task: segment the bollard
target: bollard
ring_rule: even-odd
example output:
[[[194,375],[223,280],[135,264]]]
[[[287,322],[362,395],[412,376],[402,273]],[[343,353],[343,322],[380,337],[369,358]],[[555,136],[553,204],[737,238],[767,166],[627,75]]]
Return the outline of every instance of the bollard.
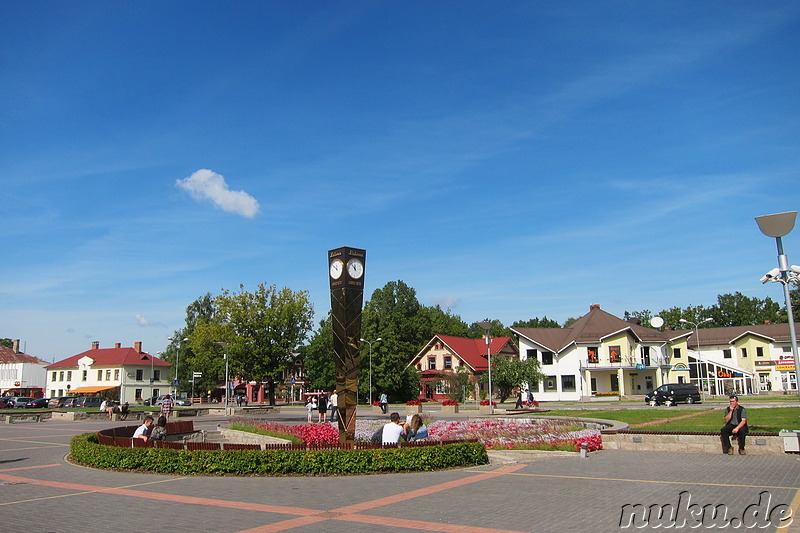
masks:
[[[580,457],[583,458],[587,458],[588,456],[588,443],[584,442],[582,443],[581,444]]]

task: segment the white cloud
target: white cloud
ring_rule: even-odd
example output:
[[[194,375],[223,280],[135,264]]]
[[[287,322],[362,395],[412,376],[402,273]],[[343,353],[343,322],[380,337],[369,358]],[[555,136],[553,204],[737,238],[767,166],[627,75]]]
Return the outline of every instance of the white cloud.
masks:
[[[137,321],[140,326],[145,327],[149,325],[149,321],[143,316],[142,315],[138,313],[134,315]]]
[[[183,179],[176,180],[176,185],[190,193],[196,200],[209,200],[218,207],[225,211],[241,215],[248,218],[252,218],[260,212],[259,202],[251,195],[243,191],[231,191],[223,176],[207,169],[202,169],[195,172],[190,176]]]

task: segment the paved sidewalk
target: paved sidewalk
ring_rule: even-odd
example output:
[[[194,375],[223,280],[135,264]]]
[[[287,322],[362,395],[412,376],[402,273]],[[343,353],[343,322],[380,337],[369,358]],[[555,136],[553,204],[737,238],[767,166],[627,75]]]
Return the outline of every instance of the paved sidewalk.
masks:
[[[746,510],[777,514],[783,504],[800,513],[800,456],[736,456],[605,451],[596,452],[583,459],[574,454],[521,453],[506,455],[503,462],[481,467],[426,473],[333,477],[277,477],[273,478],[185,477],[100,471],[72,465],[65,460],[72,435],[121,424],[104,421],[78,422],[52,421],[0,425],[0,530],[5,531],[48,532],[120,531],[147,529],[175,532],[270,532],[275,531],[345,533],[433,531],[451,533],[528,532],[619,532],[624,505],[643,504],[638,510],[668,504],[725,505],[727,512],[726,521],[743,517]],[[285,409],[269,418],[301,423],[305,418],[302,410]],[[194,418],[196,426],[210,430],[226,420],[220,417]],[[634,521],[628,530],[654,530],[655,516],[647,523]],[[787,528],[764,527],[758,531],[800,531],[800,517]],[[687,526],[666,531],[699,531]],[[746,531],[730,526],[714,529]],[[678,517],[692,518],[683,510]]]

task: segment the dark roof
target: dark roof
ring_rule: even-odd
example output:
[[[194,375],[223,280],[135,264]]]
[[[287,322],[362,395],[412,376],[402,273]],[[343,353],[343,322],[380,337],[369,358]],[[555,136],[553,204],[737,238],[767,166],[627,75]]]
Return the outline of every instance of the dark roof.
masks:
[[[644,342],[668,342],[681,336],[685,336],[687,332],[665,331],[645,327],[635,323],[621,319],[597,307],[593,307],[590,312],[579,319],[568,328],[511,328],[514,332],[526,338],[555,353],[559,353],[572,344],[601,343],[603,339],[611,335],[627,330],[635,337]]]
[[[144,352],[139,352],[135,349],[131,347],[122,347],[118,348],[92,349],[51,364],[47,366],[48,369],[65,368],[73,368],[78,367],[78,361],[85,356],[91,357],[94,361],[93,366],[117,366],[150,365],[152,360],[152,366],[170,366],[170,363]]]
[[[601,343],[605,337],[627,330],[642,342],[670,342],[685,336],[691,345],[696,345],[695,330],[668,330],[664,331],[647,327],[621,319],[597,307],[593,307],[590,312],[579,319],[568,328],[511,328],[514,332],[555,353],[559,353],[574,343]],[[700,346],[707,346],[731,344],[738,338],[748,334],[754,334],[769,338],[777,342],[790,342],[789,325],[785,324],[764,324],[752,326],[737,326],[699,329]]]
[[[12,348],[4,346],[0,346],[0,363],[4,364],[23,363],[42,364],[46,365],[48,362],[33,356],[19,352],[15,352]]]

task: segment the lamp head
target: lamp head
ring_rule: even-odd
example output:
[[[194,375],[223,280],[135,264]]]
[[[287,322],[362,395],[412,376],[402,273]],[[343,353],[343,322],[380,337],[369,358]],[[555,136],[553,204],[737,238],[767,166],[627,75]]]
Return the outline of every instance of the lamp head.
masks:
[[[779,268],[773,268],[763,276],[760,280],[763,284],[778,279],[780,275],[780,271]]]
[[[797,211],[760,216],[755,218],[761,232],[769,237],[778,238],[785,236],[793,230],[797,214]]]

